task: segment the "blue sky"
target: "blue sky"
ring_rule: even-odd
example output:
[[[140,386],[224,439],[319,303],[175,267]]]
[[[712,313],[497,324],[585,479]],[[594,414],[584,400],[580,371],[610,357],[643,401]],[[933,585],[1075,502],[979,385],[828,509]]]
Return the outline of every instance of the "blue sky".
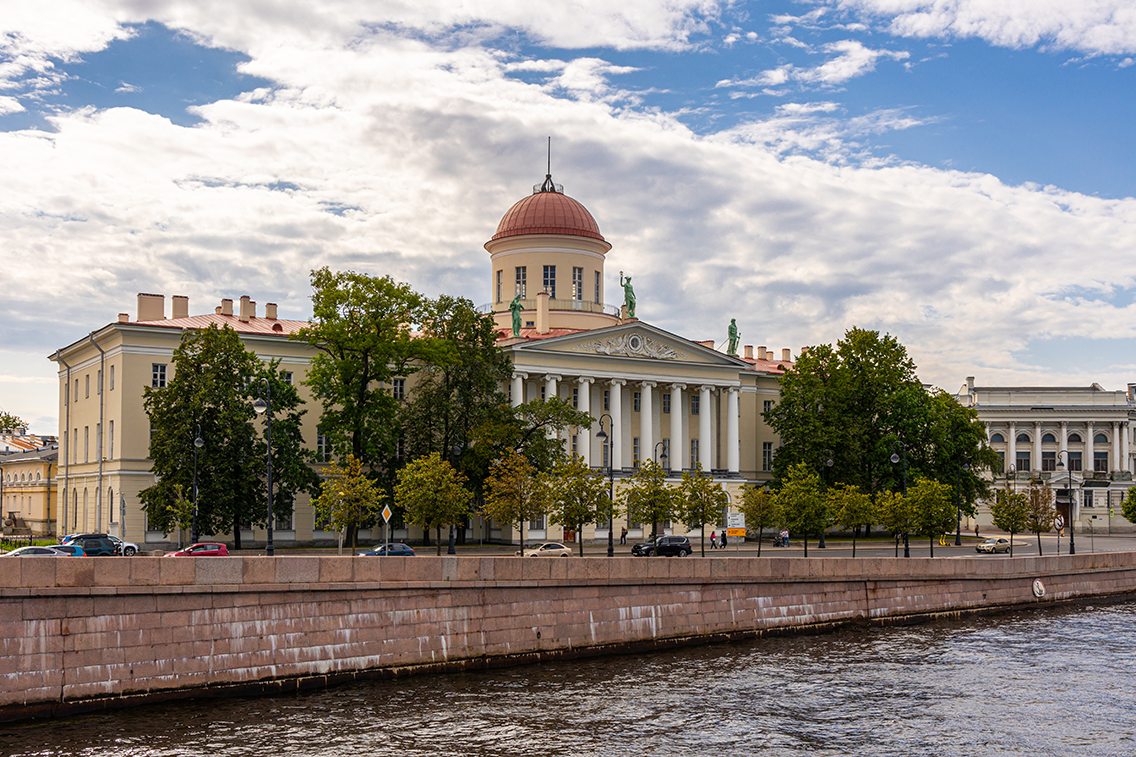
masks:
[[[10,273],[0,345],[0,405],[47,433],[55,431],[56,378],[46,354],[131,311],[137,291],[189,295],[193,312],[209,312],[223,296],[280,302],[282,317],[307,318],[308,270],[321,265],[394,275],[432,296],[443,291],[488,301],[488,259],[481,247],[506,209],[543,178],[546,137],[553,137],[553,177],[592,211],[613,248],[607,268],[635,273],[642,317],[691,339],[720,338],[736,316],[745,342],[781,349],[837,340],[852,325],[893,332],[909,347],[925,380],[953,391],[971,374],[982,384],[1101,384],[1117,389],[1133,378],[1136,206],[1133,78],[1136,74],[1136,13],[1121,1],[1041,0],[1019,5],[989,0],[815,0],[733,3],[704,0],[584,0],[567,6],[506,0],[230,3],[57,0],[45,8],[24,4],[0,15],[0,154],[8,173],[0,189],[0,233]]]

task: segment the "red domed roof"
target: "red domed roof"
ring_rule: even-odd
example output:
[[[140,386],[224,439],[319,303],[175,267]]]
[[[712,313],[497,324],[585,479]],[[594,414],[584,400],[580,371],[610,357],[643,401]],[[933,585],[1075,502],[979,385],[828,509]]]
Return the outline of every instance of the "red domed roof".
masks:
[[[587,237],[605,241],[594,218],[581,203],[557,191],[538,191],[514,204],[501,220],[491,241],[507,237],[534,234],[557,234]]]

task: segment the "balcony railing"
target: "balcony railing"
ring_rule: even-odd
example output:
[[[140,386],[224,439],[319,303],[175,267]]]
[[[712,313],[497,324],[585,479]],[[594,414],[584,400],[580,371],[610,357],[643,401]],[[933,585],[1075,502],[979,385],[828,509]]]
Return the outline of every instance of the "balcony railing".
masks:
[[[600,313],[618,317],[621,312],[621,305],[602,304],[586,300],[564,299],[549,299],[549,311],[572,311],[592,313]],[[487,314],[509,311],[510,302],[482,304],[476,308],[480,313]],[[537,307],[537,301],[533,299],[522,299],[521,304],[524,311],[535,311]]]

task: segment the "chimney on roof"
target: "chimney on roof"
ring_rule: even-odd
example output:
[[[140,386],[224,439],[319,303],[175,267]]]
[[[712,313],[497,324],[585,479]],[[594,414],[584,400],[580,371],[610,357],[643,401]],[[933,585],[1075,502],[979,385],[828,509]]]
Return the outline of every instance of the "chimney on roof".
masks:
[[[221,305],[219,311],[221,315],[232,316],[233,314],[233,300],[226,298],[221,300]]]
[[[757,351],[757,359],[761,360],[765,360],[769,359],[766,353],[766,346],[758,346]]]
[[[240,301],[239,320],[246,323],[249,322],[252,312],[250,296],[246,295],[242,295]]]
[[[713,349],[714,345],[714,340],[702,340],[695,343],[699,344],[699,345]]]
[[[137,307],[138,315],[137,320],[140,322],[149,321],[164,320],[164,295],[140,293],[137,296]]]
[[[975,376],[970,376],[966,378],[967,394],[974,394],[974,386]]]
[[[273,320],[277,319],[277,303],[267,303],[265,310],[265,318]]]
[[[189,318],[189,298],[186,296],[176,295],[172,297],[172,319]]]
[[[744,359],[754,359],[754,349],[752,345],[744,345]]]
[[[549,305],[550,295],[547,291],[537,292],[536,332],[539,334],[546,334],[550,332],[549,323]]]
[[[129,315],[126,313],[118,313],[118,323],[129,323]]]
[[[791,349],[787,348],[782,348],[782,356],[781,361],[787,361],[791,362],[792,360],[791,353]]]

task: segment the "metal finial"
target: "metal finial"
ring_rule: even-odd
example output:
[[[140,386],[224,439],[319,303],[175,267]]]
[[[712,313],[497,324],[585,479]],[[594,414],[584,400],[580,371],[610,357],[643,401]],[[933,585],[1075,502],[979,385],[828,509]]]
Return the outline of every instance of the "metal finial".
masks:
[[[546,177],[540,189],[541,192],[553,192],[557,191],[555,185],[552,180],[550,167],[551,161],[551,137],[548,137],[548,147],[547,168]]]

